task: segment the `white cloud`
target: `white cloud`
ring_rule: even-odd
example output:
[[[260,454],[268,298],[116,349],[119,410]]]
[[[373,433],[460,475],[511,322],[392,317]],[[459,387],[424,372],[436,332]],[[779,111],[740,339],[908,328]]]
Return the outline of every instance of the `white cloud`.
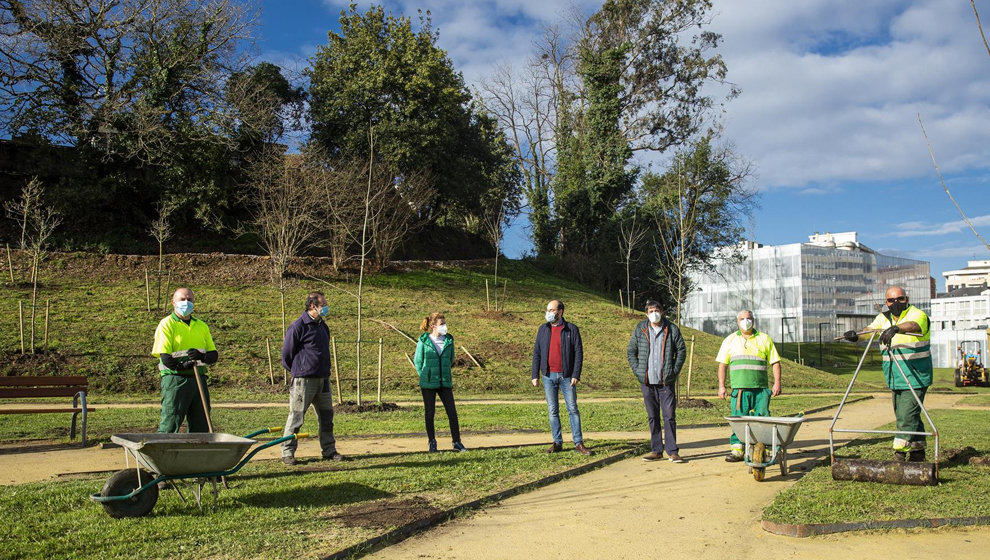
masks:
[[[724,35],[723,53],[729,69],[729,79],[740,86],[744,93],[727,107],[726,132],[744,154],[755,160],[764,186],[819,186],[819,182],[887,180],[931,175],[932,169],[917,117],[920,111],[943,172],[952,173],[986,168],[990,155],[990,61],[978,35],[969,3],[946,0],[873,2],[812,0],[797,2],[786,0],[717,0],[712,28]],[[987,0],[977,6],[990,13]]]
[[[969,226],[961,218],[960,220],[938,223],[929,223],[914,221],[897,224],[896,226],[899,231],[893,232],[894,237],[900,237],[937,236],[955,234],[963,232],[971,233]],[[977,228],[977,232],[983,235],[985,234],[978,229],[983,226],[990,226],[990,215],[982,215],[969,218],[970,222],[974,228]]]

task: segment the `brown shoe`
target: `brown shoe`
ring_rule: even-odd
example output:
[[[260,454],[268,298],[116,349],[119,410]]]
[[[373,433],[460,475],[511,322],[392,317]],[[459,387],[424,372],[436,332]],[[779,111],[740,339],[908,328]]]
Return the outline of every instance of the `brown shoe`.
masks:
[[[593,455],[593,452],[587,449],[583,444],[584,443],[580,443],[575,446],[575,451],[581,454],[586,456],[590,456]]]
[[[557,443],[553,443],[548,449],[547,447],[546,453],[556,453],[562,451],[562,445]]]
[[[673,462],[674,463],[683,463],[687,462],[676,453],[671,453],[668,457],[669,461]]]
[[[662,455],[654,452],[651,452],[641,457],[645,461],[651,462],[653,461],[657,461],[662,459]]]

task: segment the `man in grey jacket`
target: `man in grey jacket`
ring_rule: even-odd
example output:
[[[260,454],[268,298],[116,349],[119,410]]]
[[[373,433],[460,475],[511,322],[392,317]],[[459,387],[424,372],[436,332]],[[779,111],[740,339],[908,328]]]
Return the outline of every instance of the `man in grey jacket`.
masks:
[[[646,461],[661,460],[665,449],[671,462],[683,463],[676,440],[676,382],[686,356],[686,347],[678,327],[665,318],[661,304],[653,299],[646,301],[645,308],[647,318],[636,325],[627,348],[627,358],[633,373],[639,380],[646,409],[651,437],[651,452],[642,457]]]

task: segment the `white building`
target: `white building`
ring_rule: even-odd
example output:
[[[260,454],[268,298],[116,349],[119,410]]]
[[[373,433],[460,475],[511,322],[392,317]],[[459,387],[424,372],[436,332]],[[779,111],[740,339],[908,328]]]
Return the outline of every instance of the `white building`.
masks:
[[[737,248],[738,259],[725,261],[710,273],[692,275],[694,289],[685,301],[682,312],[682,323],[686,326],[723,336],[736,329],[735,317],[740,309],[750,309],[755,313],[757,328],[771,335],[775,341],[784,342],[828,340],[847,330],[865,327],[881,308],[884,292],[895,284],[904,287],[914,305],[929,313],[931,299],[930,266],[928,262],[880,254],[859,242],[856,231],[836,234],[816,234],[809,236],[809,242],[774,246],[746,242]]]
[[[985,287],[990,284],[990,260],[975,260],[967,262],[967,268],[943,272],[943,275],[946,279],[946,292],[952,292],[959,288]]]
[[[941,294],[931,302],[932,311],[930,316],[932,333],[932,344],[933,362],[935,367],[955,367],[958,356],[957,346],[962,342],[978,342],[983,356],[987,356],[987,330],[990,325],[990,290],[985,283],[976,287],[959,287],[945,294]],[[948,278],[960,271],[949,271],[942,273]],[[990,261],[970,261],[970,269],[974,262],[990,262]]]

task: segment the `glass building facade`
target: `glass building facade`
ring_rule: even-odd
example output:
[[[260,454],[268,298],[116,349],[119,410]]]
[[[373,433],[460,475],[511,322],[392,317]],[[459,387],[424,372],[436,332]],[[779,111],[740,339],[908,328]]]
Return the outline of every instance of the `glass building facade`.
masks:
[[[879,254],[855,241],[855,233],[843,234],[853,242],[799,243],[777,246],[768,246],[747,242],[737,250],[741,260],[726,260],[709,273],[692,275],[694,289],[685,301],[682,312],[683,325],[721,336],[736,329],[735,318],[740,309],[753,310],[757,327],[779,342],[817,342],[820,337],[826,340],[848,330],[865,327],[879,311],[885,291],[898,284],[906,290],[912,304],[929,313],[931,298],[929,262]]]

